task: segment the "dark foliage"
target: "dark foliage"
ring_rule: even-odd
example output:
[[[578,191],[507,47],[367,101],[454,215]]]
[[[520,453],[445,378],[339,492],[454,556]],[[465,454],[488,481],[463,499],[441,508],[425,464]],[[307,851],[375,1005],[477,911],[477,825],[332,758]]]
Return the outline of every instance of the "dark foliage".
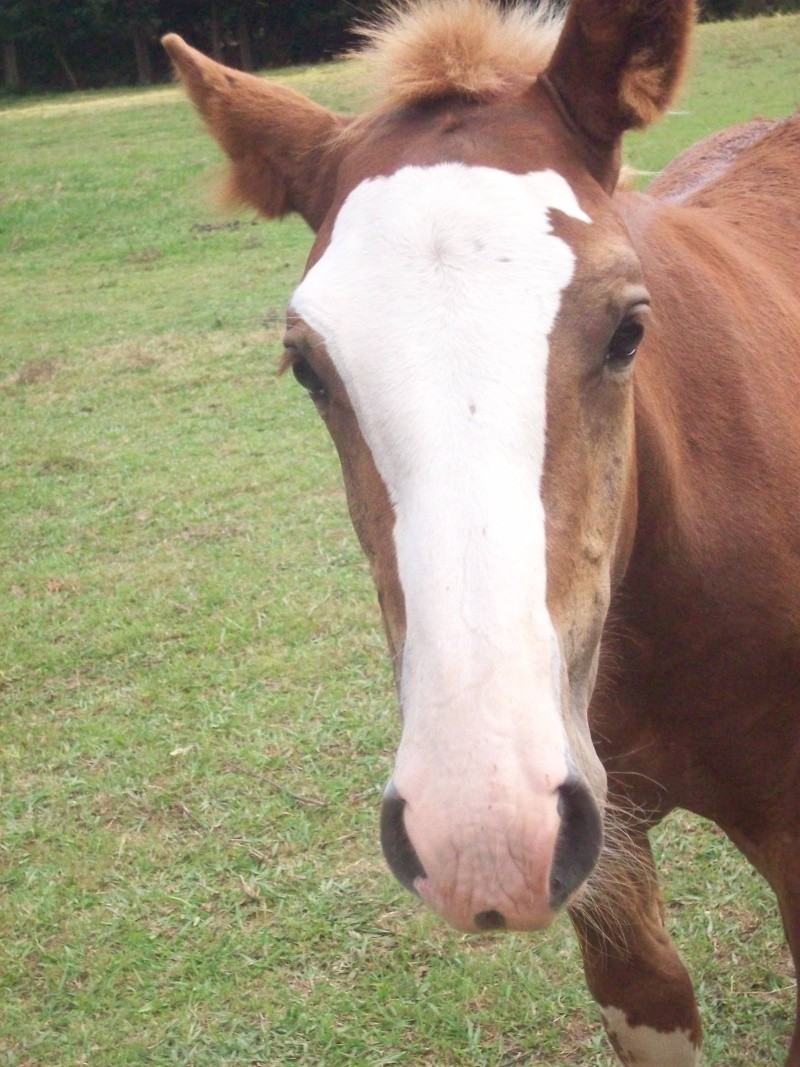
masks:
[[[0,51],[3,63],[3,84],[7,90],[81,88],[141,83],[169,78],[167,62],[158,45],[158,37],[166,31],[178,31],[193,44],[231,65],[248,69],[315,61],[340,53],[353,44],[352,23],[378,9],[381,0],[0,0]],[[800,8],[800,0],[701,0],[701,16],[710,20]]]
[[[796,11],[800,10],[800,0],[699,0],[700,18],[704,21],[713,21],[736,18],[747,18],[759,15]]]
[[[341,52],[352,45],[351,24],[377,7],[377,0],[191,0],[21,0],[0,0],[0,50],[3,60],[4,87],[9,90],[79,88],[145,83],[169,78],[168,64],[157,42],[161,33],[177,31],[193,44],[231,65],[247,69],[315,61]]]

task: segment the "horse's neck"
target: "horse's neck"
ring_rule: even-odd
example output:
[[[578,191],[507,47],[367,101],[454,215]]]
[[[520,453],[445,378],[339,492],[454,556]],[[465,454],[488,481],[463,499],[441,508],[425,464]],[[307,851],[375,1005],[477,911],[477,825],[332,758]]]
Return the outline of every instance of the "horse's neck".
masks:
[[[715,182],[737,165],[741,156],[760,141],[780,124],[779,120],[757,118],[717,132],[688,148],[662,170],[649,185],[648,194],[667,202],[680,203],[695,195],[711,183]]]
[[[676,535],[703,502],[695,499],[701,480],[723,457],[730,430],[726,423],[729,401],[733,401],[741,381],[736,336],[740,328],[735,300],[729,299],[730,286],[737,288],[735,261],[727,265],[717,246],[718,233],[708,219],[691,210],[664,204],[650,197],[632,195],[624,199],[623,212],[642,263],[653,304],[653,317],[637,361],[635,382],[637,453],[640,523],[649,522],[656,536],[661,531],[675,546]]]
[[[709,209],[665,204],[634,193],[622,199],[621,208],[640,256],[655,312],[636,366],[636,420],[638,481],[637,530],[628,580],[654,602],[671,602],[676,621],[695,610],[694,599],[703,597],[709,613],[728,611],[746,591],[732,589],[730,575],[756,561],[775,553],[778,542],[798,545],[793,523],[800,523],[800,304],[786,275],[786,265],[798,258],[797,241],[781,237],[784,248],[775,257],[759,231],[737,224]]]

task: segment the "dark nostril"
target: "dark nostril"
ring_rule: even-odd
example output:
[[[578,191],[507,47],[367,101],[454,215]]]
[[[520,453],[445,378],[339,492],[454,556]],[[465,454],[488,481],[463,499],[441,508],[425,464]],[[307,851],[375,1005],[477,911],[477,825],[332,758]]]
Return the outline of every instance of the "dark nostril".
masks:
[[[390,870],[402,885],[410,891],[416,893],[414,883],[417,878],[426,878],[425,872],[409,838],[405,827],[403,815],[406,802],[399,794],[391,781],[382,800],[380,823],[380,835],[382,848]]]
[[[506,922],[502,914],[495,910],[486,910],[476,914],[474,920],[476,928],[481,931],[487,931],[503,929],[506,927]]]
[[[596,864],[601,850],[603,837],[601,816],[595,800],[583,778],[575,774],[569,777],[559,789],[558,810],[561,821],[550,878],[550,906],[555,909],[564,905],[586,879]]]

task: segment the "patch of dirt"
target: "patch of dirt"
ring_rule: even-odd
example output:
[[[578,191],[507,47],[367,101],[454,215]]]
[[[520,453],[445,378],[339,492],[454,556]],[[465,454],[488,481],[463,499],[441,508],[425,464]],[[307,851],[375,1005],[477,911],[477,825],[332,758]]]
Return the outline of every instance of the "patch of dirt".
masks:
[[[257,218],[243,220],[241,219],[235,219],[227,221],[203,223],[194,223],[190,228],[190,232],[194,235],[202,235],[219,231],[237,231],[249,227],[262,225],[261,221]]]
[[[24,386],[37,384],[51,380],[60,367],[57,360],[53,358],[30,360],[23,364],[16,376],[16,384]]]
[[[279,341],[282,335],[282,323],[277,314],[269,316],[262,329],[243,331],[216,331],[198,336],[194,333],[181,334],[170,332],[153,337],[94,346],[86,350],[85,356],[98,370],[128,368],[141,369],[147,367],[157,367],[163,370],[194,365],[197,361],[198,345],[202,346],[202,351],[205,357],[224,357],[232,352],[239,352],[246,347],[261,348]],[[177,388],[185,388],[182,383]]]
[[[148,247],[131,253],[127,257],[127,262],[133,265],[147,266],[159,260],[162,256],[162,251],[152,247]]]
[[[219,541],[234,538],[247,538],[252,530],[243,524],[232,523],[230,524],[202,524],[184,529],[181,533],[181,537],[185,540],[198,542]]]
[[[91,468],[91,464],[80,457],[71,455],[60,455],[53,456],[43,461],[38,468],[40,474],[52,474],[61,475],[82,472]]]
[[[52,576],[46,580],[45,585],[46,592],[50,594],[70,594],[78,591],[78,586],[77,581],[73,576],[67,577]]]
[[[599,1036],[604,1032],[599,1015],[592,1014],[588,1016],[583,1013],[579,1013],[564,1021],[559,1062],[564,1067],[586,1067],[590,1064],[594,1067],[609,1067],[618,1063],[606,1038],[602,1037],[602,1047],[608,1050],[598,1053],[596,1051]]]

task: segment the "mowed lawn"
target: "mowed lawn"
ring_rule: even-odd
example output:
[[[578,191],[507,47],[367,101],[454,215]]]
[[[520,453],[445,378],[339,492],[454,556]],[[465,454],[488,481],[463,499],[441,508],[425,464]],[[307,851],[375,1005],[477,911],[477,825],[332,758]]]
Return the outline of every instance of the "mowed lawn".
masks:
[[[301,272],[310,236],[297,219],[271,224],[216,215],[204,192],[220,158],[176,88],[5,102],[0,117],[0,1066],[145,1065],[488,1065],[609,1065],[609,1058],[566,919],[541,936],[460,937],[429,915],[391,880],[380,855],[376,817],[399,731],[372,584],[348,522],[333,447],[295,382],[276,378],[284,301]],[[680,815],[657,836],[672,929],[693,973],[707,1029],[707,1063],[735,1067],[780,1063],[793,1015],[794,979],[771,895],[715,830]],[[700,28],[692,76],[678,108],[657,129],[630,139],[629,162],[652,171],[705,132],[755,114],[784,115],[800,102],[800,16]],[[281,73],[280,78],[338,109],[358,107],[365,97],[359,65],[341,64]]]

